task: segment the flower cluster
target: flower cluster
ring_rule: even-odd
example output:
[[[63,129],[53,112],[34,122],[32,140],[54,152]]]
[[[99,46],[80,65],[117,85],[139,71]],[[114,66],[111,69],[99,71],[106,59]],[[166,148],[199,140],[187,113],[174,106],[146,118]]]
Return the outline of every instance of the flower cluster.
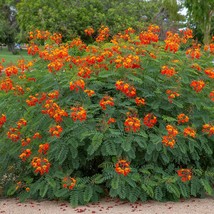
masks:
[[[39,147],[38,153],[43,154],[45,155],[49,149],[50,146],[49,143],[44,143],[46,144],[40,144]]]
[[[182,113],[178,115],[177,118],[178,124],[188,123],[189,121],[189,117],[183,113]]]
[[[85,82],[82,80],[78,80],[74,82],[70,82],[70,89],[71,91],[76,90],[77,93],[81,87],[82,90],[84,90],[85,86]]]
[[[201,71],[202,69],[200,65],[196,63],[195,63],[193,64],[192,64],[191,68],[192,68],[198,71]]]
[[[109,105],[110,106],[114,106],[114,99],[112,97],[105,95],[107,96],[105,96],[101,99],[99,103],[102,109],[105,110],[106,110],[106,106]]]
[[[13,90],[14,86],[13,88],[13,81],[9,78],[5,78],[7,79],[3,79],[0,83],[0,90],[7,92]]]
[[[146,103],[144,98],[136,97],[135,100],[136,105],[139,106],[144,106]]]
[[[93,35],[95,31],[94,30],[92,27],[88,27],[88,28],[84,30],[85,34],[88,36],[92,36],[92,33]]]
[[[214,102],[214,91],[211,91],[209,95],[210,99],[210,100]]]
[[[125,81],[119,80],[118,80],[115,85],[117,90],[118,90],[124,93],[127,97],[131,98],[136,96],[136,89],[132,86],[131,86],[127,83],[123,82]]]
[[[205,82],[202,80],[197,80],[199,81],[193,80],[190,85],[197,93],[201,92],[202,90],[205,86]]]
[[[182,169],[184,168],[177,170],[177,173],[179,177],[181,177],[182,182],[184,182],[188,181],[192,179],[192,173],[191,169]]]
[[[109,121],[108,119],[107,124],[116,123],[116,119],[114,118],[109,118]]]
[[[141,32],[139,35],[139,37],[141,44],[147,45],[152,43],[153,42],[158,42],[158,38],[159,39],[157,34],[156,34],[158,31],[160,29],[152,26],[149,26],[148,30],[146,31]]]
[[[168,133],[167,135],[162,137],[162,143],[166,146],[170,146],[168,147],[173,148],[175,143],[176,143],[176,140],[175,139],[178,134],[178,130],[173,126],[172,125],[168,125],[167,124],[166,129]]]
[[[101,42],[105,40],[109,37],[109,33],[110,31],[108,27],[102,26],[101,27],[99,30],[99,34],[96,39],[96,42]]]
[[[26,161],[27,158],[30,157],[31,153],[32,153],[30,149],[27,149],[23,151],[19,156],[20,159],[22,159],[22,161]]]
[[[193,47],[189,48],[186,52],[186,55],[191,57],[191,59],[195,59],[195,58],[199,59],[201,56],[200,47],[199,43],[198,45],[196,44],[194,44]]]
[[[62,35],[59,33],[54,33],[54,34],[50,36],[50,39],[57,44],[60,44],[62,40]]]
[[[93,90],[89,90],[87,89],[83,91],[90,97],[94,95],[95,95],[95,91]]]
[[[27,137],[29,138],[23,139],[21,139],[21,144],[23,147],[29,145],[31,142],[31,138]]]
[[[204,124],[203,127],[202,132],[206,133],[210,136],[212,136],[214,133],[214,126],[209,124]]]
[[[214,79],[214,68],[208,68],[204,70],[204,73],[210,78]]]
[[[63,188],[67,188],[67,189],[71,190],[75,187],[76,183],[76,179],[75,179],[71,177],[64,177],[62,181],[62,184]]]
[[[115,167],[115,171],[119,174],[123,174],[121,175],[127,176],[131,171],[130,167],[130,163],[125,160],[120,160],[116,163]]]
[[[35,32],[30,31],[29,34],[29,38],[30,40],[34,39],[47,40],[49,38],[50,34],[50,32],[48,31],[42,31],[37,29],[36,31],[35,29]]]
[[[141,124],[140,119],[134,116],[130,116],[125,120],[124,124],[126,133],[127,132],[133,132],[131,131],[136,132],[140,130],[140,128]]]
[[[178,50],[180,46],[181,39],[177,33],[173,34],[173,33],[169,31],[168,33],[167,31],[167,38],[165,40],[165,50],[169,50],[168,49],[172,52],[176,53]]]
[[[183,133],[185,137],[189,136],[193,138],[195,138],[196,134],[196,131],[192,128],[188,126],[188,127],[185,128],[183,132]]]
[[[91,73],[92,73],[91,69],[90,69],[87,67],[81,67],[77,69],[79,70],[78,75],[79,76],[83,78],[90,78]]]
[[[71,107],[71,111],[72,111],[70,115],[73,121],[76,122],[77,120],[81,121],[85,121],[87,117],[87,113],[85,109],[82,107]]]
[[[40,175],[42,175],[49,172],[50,166],[50,164],[48,160],[49,159],[37,157],[34,157],[31,162],[32,167],[35,168],[34,172],[36,173],[40,173]]]
[[[161,74],[164,75],[166,75],[168,78],[174,76],[176,73],[175,69],[172,67],[169,68],[168,66],[162,66],[161,70]]]
[[[59,125],[55,125],[57,126],[50,127],[49,132],[51,135],[52,136],[60,137],[60,135],[63,130],[61,126]]]
[[[56,103],[51,99],[47,100],[46,100],[45,104],[42,106],[46,109],[41,111],[43,112],[41,113],[46,114],[47,114],[57,122],[61,122],[62,121],[62,117],[66,117],[68,116],[67,112],[59,107],[57,103]]]
[[[19,129],[17,128],[13,128],[11,127],[7,133],[7,137],[13,141],[13,142],[17,142],[20,138],[21,133]]]
[[[18,73],[18,68],[15,66],[12,66],[5,68],[5,72],[6,76],[10,77],[12,75],[17,75]]]
[[[30,106],[35,106],[37,103],[40,104],[46,99],[46,93],[38,94],[38,92],[35,96],[31,95],[30,94],[29,99],[26,100],[27,105]]]
[[[2,114],[0,118],[0,128],[3,126],[6,121],[6,115],[4,114]]]
[[[171,104],[173,101],[173,99],[180,96],[180,94],[174,91],[168,89],[167,91],[166,89],[166,94],[168,94],[168,100]]]
[[[144,117],[143,121],[145,126],[146,125],[148,128],[152,128],[157,122],[157,118],[154,114],[150,113],[149,113]]]
[[[12,126],[7,133],[7,137],[13,141],[13,142],[17,142],[20,138],[21,133],[20,130],[22,127],[27,125],[27,121],[23,118],[22,118],[16,123],[17,125],[17,127],[13,128]]]
[[[40,133],[38,132],[37,132],[33,135],[33,139],[41,139],[42,137]]]

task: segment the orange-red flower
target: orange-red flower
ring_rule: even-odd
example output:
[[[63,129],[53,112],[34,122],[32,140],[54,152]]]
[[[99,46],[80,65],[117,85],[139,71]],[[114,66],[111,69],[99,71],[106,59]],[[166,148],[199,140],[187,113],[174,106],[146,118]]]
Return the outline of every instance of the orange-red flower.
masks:
[[[191,68],[195,69],[199,71],[201,71],[202,70],[199,64],[195,63],[193,64],[192,64]]]
[[[114,99],[112,97],[105,95],[107,96],[105,96],[101,99],[99,103],[102,109],[105,110],[106,110],[106,106],[109,105],[110,106],[114,106]]]
[[[6,93],[14,88],[13,86],[13,82],[10,78],[6,78],[6,79],[1,81],[0,84],[0,90],[7,92]]]
[[[186,55],[191,57],[193,59],[197,58],[198,60],[201,56],[200,48],[200,44],[194,44],[193,46],[186,51]]]
[[[61,122],[63,120],[62,117],[66,117],[68,116],[67,112],[59,107],[58,104],[53,101],[54,100],[48,99],[43,106],[46,110],[42,110],[43,115],[44,114],[48,114],[51,118],[55,119],[56,122]]]
[[[6,76],[10,77],[12,75],[17,75],[18,73],[18,68],[15,66],[9,66],[11,67],[7,67],[5,70],[5,72]]]
[[[180,178],[181,176],[181,180],[184,182],[188,181],[192,179],[192,173],[191,169],[182,169],[184,168],[177,170],[177,173]]]
[[[62,181],[62,184],[63,188],[67,188],[67,189],[71,190],[75,187],[76,183],[76,179],[75,179],[71,177],[64,177]]]
[[[51,165],[48,160],[47,158],[34,157],[31,162],[32,167],[35,168],[34,172],[36,173],[40,173],[40,175],[42,175],[49,172],[50,166]]]
[[[136,89],[132,86],[131,86],[127,83],[123,82],[125,81],[119,80],[118,80],[115,85],[117,90],[118,90],[124,93],[126,96],[131,98],[136,96]]]
[[[183,113],[182,113],[178,115],[177,118],[178,124],[181,124],[189,122],[189,117]]]
[[[140,130],[141,123],[139,118],[130,116],[125,120],[124,124],[126,133],[127,132],[132,132],[130,131],[136,132]]]
[[[163,145],[168,146],[171,148],[173,148],[176,142],[173,136],[165,135],[167,136],[163,136],[162,139],[162,141]]]
[[[49,143],[44,143],[46,144],[40,144],[39,147],[38,153],[43,154],[45,155],[49,149],[50,146]]]
[[[88,36],[92,36],[93,33],[94,35],[94,29],[92,27],[88,27],[88,28],[84,30],[85,34]]]
[[[209,95],[210,99],[210,100],[214,102],[214,90],[212,91],[211,91]]]
[[[115,171],[119,174],[123,174],[121,175],[127,176],[131,171],[130,167],[130,163],[125,160],[120,160],[116,163],[115,167]]]
[[[102,26],[101,27],[99,30],[99,33],[96,39],[96,42],[101,42],[105,40],[109,37],[109,33],[110,31],[108,27]]]
[[[27,125],[27,121],[23,118],[22,118],[15,124],[17,124],[17,128],[20,129],[22,127]]]
[[[214,79],[214,68],[208,68],[204,70],[205,74],[210,78]]]
[[[7,137],[13,141],[13,142],[17,142],[20,138],[20,134],[21,134],[18,128],[10,128],[8,132],[7,133]]]
[[[168,94],[168,100],[171,104],[173,102],[173,98],[174,99],[179,96],[180,96],[180,94],[174,91],[168,89],[167,91],[166,89],[166,94]]]
[[[205,82],[202,80],[198,80],[200,81],[193,80],[190,85],[197,93],[201,92],[202,90],[205,86]]]
[[[144,106],[146,103],[144,98],[136,97],[135,100],[136,105],[139,106]]]
[[[155,28],[151,27],[149,27],[147,31],[142,31],[139,35],[139,37],[141,44],[148,45],[146,44],[151,44],[153,42],[158,42],[158,34],[156,34],[157,30],[156,32]]]
[[[79,73],[78,71],[78,76],[82,77],[83,78],[90,78],[90,76],[92,72],[90,68],[83,66],[85,67],[79,67],[78,69]]]
[[[6,115],[4,114],[2,114],[0,118],[0,128],[3,126],[7,119],[6,120]]]
[[[94,95],[95,95],[95,94],[94,90],[87,90],[87,89],[83,91],[90,97]]]
[[[78,80],[76,81],[73,83],[74,82],[70,82],[70,89],[71,91],[76,90],[77,93],[81,87],[82,90],[84,90],[85,86],[85,82],[82,80]]]
[[[188,127],[185,128],[183,132],[183,133],[185,137],[189,136],[193,138],[197,137],[196,136],[196,131],[192,128],[188,126]]]
[[[161,74],[164,75],[166,75],[168,78],[173,76],[177,73],[173,67],[170,67],[170,68],[167,66],[162,66],[161,70]]]
[[[172,52],[176,53],[178,50],[180,46],[181,40],[181,39],[177,33],[173,34],[173,33],[169,31],[168,33],[167,31],[167,37],[164,42],[165,42],[165,50],[169,50],[168,49]]]
[[[58,99],[59,95],[59,91],[57,90],[55,90],[53,91],[49,93],[48,92],[48,97],[51,99]]]
[[[204,124],[203,127],[202,132],[206,133],[210,136],[212,136],[214,133],[214,126],[209,124]]]
[[[167,125],[166,127],[167,133],[168,131],[168,136],[176,137],[178,133],[178,131],[175,127],[171,125]]]
[[[146,125],[148,128],[152,128],[157,122],[157,118],[154,114],[150,113],[149,113],[144,117],[143,121],[145,126]]]
[[[85,109],[82,107],[71,107],[71,111],[72,111],[70,115],[74,122],[78,121],[77,120],[81,121],[85,121],[87,117],[87,113]]]
[[[107,124],[116,123],[116,119],[114,118],[109,118],[108,122],[107,123]]]
[[[36,138],[41,139],[42,138],[41,134],[38,132],[37,132],[33,135],[33,139],[38,139]]]
[[[22,161],[26,161],[27,158],[30,157],[31,153],[32,153],[30,149],[27,149],[23,151],[19,156],[20,159],[22,159]]]
[[[31,139],[29,137],[25,139],[21,139],[21,144],[22,146],[26,146],[31,143]]]
[[[50,127],[49,131],[52,137],[53,136],[60,137],[60,133],[61,134],[63,130],[61,126],[59,125],[55,125],[57,126]]]

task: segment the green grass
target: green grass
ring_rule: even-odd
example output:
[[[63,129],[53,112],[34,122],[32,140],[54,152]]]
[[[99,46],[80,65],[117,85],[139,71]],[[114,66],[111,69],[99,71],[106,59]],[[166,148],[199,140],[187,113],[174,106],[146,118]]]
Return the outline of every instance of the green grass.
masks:
[[[1,63],[1,59],[4,58],[5,60],[4,66],[5,65],[17,64],[17,60],[23,59],[23,58],[27,60],[32,60],[32,56],[31,56],[27,54],[27,50],[18,50],[17,49],[18,53],[19,54],[15,55],[11,52],[8,51],[7,48],[2,48],[4,49],[0,49],[0,61]]]

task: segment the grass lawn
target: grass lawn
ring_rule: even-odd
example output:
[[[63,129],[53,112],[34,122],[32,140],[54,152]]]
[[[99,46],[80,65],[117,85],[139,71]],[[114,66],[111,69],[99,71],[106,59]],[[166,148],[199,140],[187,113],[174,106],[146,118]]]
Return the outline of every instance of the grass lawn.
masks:
[[[11,52],[9,52],[7,48],[2,48],[4,49],[0,49],[0,62],[3,57],[5,60],[4,66],[5,65],[9,65],[18,63],[17,62],[17,60],[21,59],[32,60],[32,56],[31,56],[27,54],[27,50],[18,50],[18,53],[19,54],[15,55]]]

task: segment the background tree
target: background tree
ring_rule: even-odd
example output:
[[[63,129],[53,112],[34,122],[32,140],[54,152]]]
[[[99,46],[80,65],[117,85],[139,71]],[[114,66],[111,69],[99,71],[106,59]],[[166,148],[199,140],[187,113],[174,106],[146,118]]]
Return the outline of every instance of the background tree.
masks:
[[[212,0],[197,0],[199,1],[191,0],[185,0],[184,3],[187,8],[188,8],[188,12],[190,17],[193,21],[200,29],[203,33],[203,40],[204,44],[208,44],[210,42],[211,30],[213,27],[214,29],[214,1]]]
[[[17,6],[18,14],[18,19],[21,31],[21,35],[26,35],[27,32],[37,29],[46,30],[53,32],[60,32],[65,36],[64,40],[68,40],[79,35],[84,38],[84,29],[90,26],[97,30],[102,24],[108,26],[113,34],[117,33],[129,27],[132,27],[138,30],[142,30],[143,26],[154,22],[158,24],[162,23],[163,19],[167,19],[168,22],[173,21],[173,24],[180,18],[177,12],[179,8],[175,0],[151,0],[153,1],[143,0],[89,0],[74,1],[68,0],[54,0],[50,1],[46,0],[21,0]]]
[[[0,43],[4,43],[8,46],[8,50],[11,51],[15,50],[14,49],[15,39],[18,32],[18,24],[16,20],[17,11],[16,10],[15,6],[18,1],[14,1],[2,0],[0,3],[0,17],[1,21],[0,26]]]

